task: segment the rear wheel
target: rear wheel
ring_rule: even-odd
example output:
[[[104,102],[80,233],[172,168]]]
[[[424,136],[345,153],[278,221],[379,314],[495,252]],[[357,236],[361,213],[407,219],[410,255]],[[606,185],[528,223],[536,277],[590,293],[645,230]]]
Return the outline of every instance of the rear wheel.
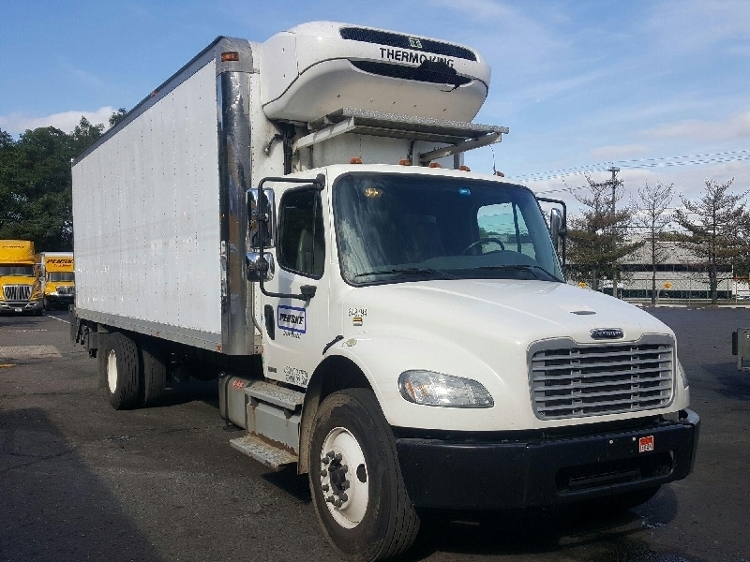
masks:
[[[413,544],[419,529],[419,519],[408,497],[397,460],[393,435],[372,392],[365,389],[348,389],[332,394],[323,401],[315,417],[309,461],[309,479],[312,498],[318,518],[328,539],[340,552],[354,560],[373,561],[394,557],[406,551]]]
[[[143,374],[143,406],[149,406],[157,402],[163,395],[166,389],[167,377],[167,369],[166,354],[162,345],[152,341],[145,341],[140,345],[141,351]]]
[[[116,410],[136,408],[139,404],[140,379],[138,349],[134,341],[120,331],[107,334],[105,345],[99,349],[99,353],[104,352],[99,366],[104,368],[103,374],[108,395],[111,404]]]

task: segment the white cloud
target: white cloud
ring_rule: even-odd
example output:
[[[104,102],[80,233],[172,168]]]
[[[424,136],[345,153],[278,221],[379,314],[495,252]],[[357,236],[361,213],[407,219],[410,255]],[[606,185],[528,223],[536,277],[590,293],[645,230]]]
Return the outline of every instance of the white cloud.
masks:
[[[69,111],[50,115],[42,117],[35,117],[20,113],[15,113],[8,115],[0,116],[0,128],[15,136],[24,132],[25,130],[51,126],[67,132],[72,132],[75,127],[80,121],[81,117],[84,117],[93,124],[103,124],[108,128],[108,120],[112,113],[116,111],[112,106],[106,106],[93,111]]]
[[[727,46],[729,40],[736,41],[747,44],[747,38],[750,33],[750,11],[745,0],[713,0],[709,2],[702,0],[674,0],[655,4],[645,27],[646,31],[651,34],[662,53],[683,54],[714,48],[723,43]],[[736,43],[731,49],[737,49]]]
[[[643,156],[649,153],[649,148],[643,145],[635,144],[630,145],[614,146],[607,146],[596,148],[591,151],[592,158],[596,161],[603,161],[610,162]]]
[[[682,139],[689,138],[699,138],[704,141],[719,141],[743,139],[750,139],[750,111],[735,114],[728,118],[720,121],[692,120],[685,120],[645,131],[644,135],[648,138],[659,139],[678,138]]]

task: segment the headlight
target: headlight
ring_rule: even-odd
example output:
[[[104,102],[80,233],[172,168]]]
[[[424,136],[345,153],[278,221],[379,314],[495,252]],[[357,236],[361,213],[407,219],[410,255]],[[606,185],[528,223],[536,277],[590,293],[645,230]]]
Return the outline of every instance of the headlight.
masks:
[[[689,386],[689,380],[688,382],[687,376],[683,367],[681,363],[678,358],[677,363],[677,369],[681,379],[684,388],[688,388]]]
[[[416,370],[411,370],[401,373],[398,381],[400,393],[405,400],[419,405],[468,408],[489,408],[494,406],[494,402],[490,394],[481,383],[472,379],[442,374],[430,371]]]

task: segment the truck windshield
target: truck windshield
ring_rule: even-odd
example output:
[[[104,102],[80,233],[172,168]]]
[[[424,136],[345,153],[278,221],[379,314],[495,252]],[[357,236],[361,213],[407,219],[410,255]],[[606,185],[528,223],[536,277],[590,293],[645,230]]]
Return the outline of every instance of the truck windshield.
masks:
[[[33,266],[5,265],[0,265],[0,276],[34,276],[34,270]]]
[[[47,275],[48,281],[55,282],[60,282],[67,281],[71,282],[74,281],[74,272],[49,272]]]
[[[533,193],[523,186],[449,177],[426,177],[422,175],[359,173],[339,177],[334,187],[333,197],[336,231],[342,273],[346,281],[355,285],[435,279],[517,279],[562,282],[563,278],[547,227]]]

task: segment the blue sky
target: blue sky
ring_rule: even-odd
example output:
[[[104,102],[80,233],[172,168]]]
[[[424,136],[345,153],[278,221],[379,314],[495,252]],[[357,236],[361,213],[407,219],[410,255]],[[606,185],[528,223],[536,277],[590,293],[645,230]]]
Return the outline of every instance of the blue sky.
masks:
[[[589,170],[597,181],[609,177],[603,170],[613,164],[620,167],[626,200],[647,182],[674,183],[676,191],[695,198],[708,177],[723,183],[734,176],[736,193],[750,189],[750,6],[745,0],[611,1],[596,0],[510,1],[491,0],[295,1],[276,2],[211,0],[74,1],[38,0],[32,3],[4,2],[0,27],[0,127],[16,136],[28,128],[51,125],[70,131],[83,114],[96,123],[105,121],[115,108],[131,108],[220,34],[260,41],[304,21],[333,20],[372,26],[458,42],[480,50],[493,69],[489,96],[475,122],[510,126],[510,134],[493,150],[497,168],[535,189],[573,200],[568,190],[586,184],[580,170]],[[492,173],[493,151],[486,147],[466,156],[472,170]],[[579,172],[558,176],[558,170]]]

